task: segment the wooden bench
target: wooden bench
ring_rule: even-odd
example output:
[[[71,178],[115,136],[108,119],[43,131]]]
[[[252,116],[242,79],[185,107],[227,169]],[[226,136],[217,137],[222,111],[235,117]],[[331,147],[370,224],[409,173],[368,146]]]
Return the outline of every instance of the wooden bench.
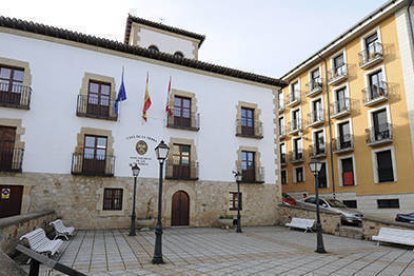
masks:
[[[67,236],[73,236],[74,234],[75,228],[73,227],[67,227],[63,224],[62,220],[58,219],[57,220],[50,222],[49,225],[53,225],[53,226],[55,230],[55,238],[53,239],[57,239],[59,237],[63,237],[67,240],[70,238]]]
[[[38,253],[45,254],[52,256],[57,253],[58,253],[59,249],[63,243],[63,241],[61,240],[51,240],[47,237],[45,231],[41,228],[39,228],[35,230],[24,235],[20,238],[20,240],[27,239],[29,245],[32,250]]]
[[[306,231],[304,232],[311,231],[315,222],[315,220],[313,219],[309,219],[299,218],[293,217],[290,223],[288,223],[284,224],[290,228],[294,228],[303,229]]]
[[[408,230],[389,228],[381,227],[377,236],[372,236],[372,240],[377,242],[378,247],[380,242],[384,242],[400,244],[405,245],[414,246],[414,231],[412,230]]]

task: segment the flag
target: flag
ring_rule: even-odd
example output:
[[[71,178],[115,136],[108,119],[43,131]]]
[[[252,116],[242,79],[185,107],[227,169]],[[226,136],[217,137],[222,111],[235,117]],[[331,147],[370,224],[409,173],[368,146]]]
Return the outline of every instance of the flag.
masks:
[[[127,99],[126,92],[124,84],[124,69],[122,69],[122,76],[121,83],[116,100],[115,99],[114,107],[115,113],[118,114],[118,103]]]
[[[149,79],[149,75],[147,71],[146,85],[145,90],[144,102],[143,111],[143,112],[142,116],[145,121],[147,121],[147,112],[151,105],[151,99],[149,93],[148,87]]]
[[[171,85],[171,76],[169,82],[168,86],[167,101],[166,105],[166,109],[165,111],[167,112],[168,116],[172,116],[173,114],[173,113],[170,107],[169,103],[171,95],[172,90]]]

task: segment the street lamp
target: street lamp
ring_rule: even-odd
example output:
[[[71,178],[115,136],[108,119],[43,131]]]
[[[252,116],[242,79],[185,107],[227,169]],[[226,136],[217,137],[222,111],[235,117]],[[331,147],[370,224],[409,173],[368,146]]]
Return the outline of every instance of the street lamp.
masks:
[[[139,174],[140,170],[140,169],[137,164],[137,163],[132,164],[134,165],[131,164],[132,173],[134,178],[134,184],[133,203],[133,208],[131,218],[131,223],[129,236],[136,236],[136,194],[136,190],[137,178]]]
[[[163,174],[163,166],[164,162],[168,156],[169,148],[162,140],[155,149],[157,157],[159,161],[160,166],[159,177],[159,188],[158,207],[158,211],[157,222],[155,230],[156,237],[154,255],[152,261],[153,264],[162,264],[164,263],[162,255],[162,233],[163,233],[161,220],[162,202],[162,196]]]
[[[316,206],[316,210],[317,220],[316,224],[317,242],[317,247],[315,251],[315,252],[320,253],[327,253],[324,247],[322,234],[322,230],[320,218],[319,199],[319,193],[318,174],[322,165],[316,158],[312,158],[310,164],[310,168],[314,176],[315,182],[315,186]]]
[[[237,223],[236,232],[238,233],[242,233],[241,227],[241,223],[240,206],[241,199],[240,192],[240,183],[242,179],[242,175],[237,171],[233,171],[234,176],[237,184],[237,192],[238,190],[237,197],[238,201],[237,208]]]

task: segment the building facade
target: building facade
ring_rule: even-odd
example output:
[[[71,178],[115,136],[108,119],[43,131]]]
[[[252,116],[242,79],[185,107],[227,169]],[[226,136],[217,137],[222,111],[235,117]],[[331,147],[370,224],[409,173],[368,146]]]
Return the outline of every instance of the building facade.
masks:
[[[65,220],[79,228],[112,228],[129,226],[132,209],[133,180],[130,164],[136,162],[140,167],[136,201],[138,218],[156,217],[157,211],[159,166],[154,149],[162,139],[170,146],[170,153],[165,165],[165,177],[163,199],[163,220],[165,225],[213,226],[220,215],[235,215],[237,203],[237,187],[232,171],[239,171],[243,177],[241,187],[242,209],[242,223],[248,225],[272,225],[277,219],[276,206],[280,196],[277,167],[277,150],[274,142],[276,127],[273,118],[277,92],[284,83],[280,80],[244,72],[198,61],[198,51],[204,36],[172,27],[129,16],[125,34],[125,44],[26,21],[0,17],[0,140],[0,188],[2,192],[0,213],[2,217],[52,208]],[[147,112],[147,121],[142,116],[144,97],[147,90],[152,103]],[[118,102],[118,111],[114,108],[122,81],[126,92],[126,100]]]
[[[317,157],[323,164],[319,176],[320,191],[326,195],[333,195],[351,207],[357,208],[367,214],[380,214],[392,217],[398,212],[411,212],[414,208],[414,184],[413,141],[414,137],[413,60],[413,9],[408,6],[409,1],[389,1],[322,49],[282,77],[289,84],[279,92],[277,113],[279,126],[279,141],[282,190],[300,197],[304,194],[314,194],[314,178],[309,169],[310,157]]]

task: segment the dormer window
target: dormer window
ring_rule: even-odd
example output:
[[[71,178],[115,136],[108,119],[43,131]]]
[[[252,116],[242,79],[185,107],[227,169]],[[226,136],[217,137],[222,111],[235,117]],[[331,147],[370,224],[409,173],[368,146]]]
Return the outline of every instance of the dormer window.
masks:
[[[159,51],[158,47],[154,45],[150,45],[148,48],[151,52],[158,53]]]
[[[180,58],[184,58],[184,54],[182,52],[178,51],[177,50],[174,54],[174,57]]]

